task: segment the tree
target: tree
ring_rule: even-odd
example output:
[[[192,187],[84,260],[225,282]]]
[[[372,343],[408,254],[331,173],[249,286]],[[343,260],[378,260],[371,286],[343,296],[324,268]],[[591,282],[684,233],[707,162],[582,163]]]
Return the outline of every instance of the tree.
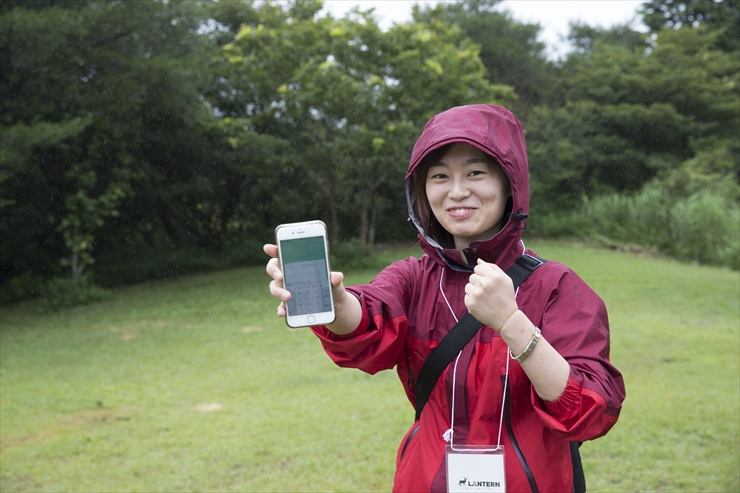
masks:
[[[573,59],[578,59],[578,55],[586,55],[592,52],[598,44],[604,45],[620,46],[630,50],[644,50],[648,48],[649,44],[645,37],[642,33],[635,31],[628,25],[618,25],[608,28],[595,27],[582,23],[577,22],[569,24],[570,29],[567,37],[574,50],[571,54],[568,61],[572,63]]]
[[[704,26],[713,31],[722,31],[716,40],[716,46],[724,51],[731,52],[740,50],[740,3],[735,0],[651,0],[643,3],[641,10],[643,21],[650,29],[653,34],[664,28],[677,29]]]
[[[167,209],[183,209],[154,184],[170,183],[189,179],[185,164],[192,170],[197,164],[193,158],[201,151],[201,123],[210,116],[199,100],[198,86],[204,84],[206,47],[196,33],[201,21],[198,5],[187,3],[89,1],[85,2],[40,2],[7,6],[2,11],[0,54],[3,68],[0,78],[2,140],[0,144],[0,180],[2,184],[2,254],[3,278],[25,271],[45,275],[53,274],[59,261],[72,267],[72,277],[78,279],[87,264],[94,262],[92,251],[121,248],[127,244],[152,240],[153,224],[166,221]]]
[[[740,101],[737,90],[739,66],[737,57],[714,48],[719,33],[700,28],[664,31],[658,32],[652,49],[597,43],[586,54],[576,54],[565,65],[564,104],[558,107],[539,107],[529,128],[528,139],[536,207],[575,207],[583,194],[596,195],[613,191],[620,192],[636,190],[649,180],[680,167],[683,162],[693,158],[710,143],[735,141],[740,129]]]
[[[305,214],[314,214],[322,208],[330,218],[332,247],[337,248],[345,227],[342,218],[350,211],[346,222],[354,223],[351,230],[364,244],[371,241],[377,210],[374,197],[389,179],[402,183],[408,153],[418,130],[431,115],[448,107],[473,101],[491,101],[511,94],[509,89],[487,84],[475,47],[461,37],[455,29],[440,23],[401,25],[383,33],[370,13],[355,11],[343,19],[314,18],[322,4],[309,2],[289,3],[285,9],[267,2],[258,9],[259,23],[242,26],[231,42],[224,45],[219,110],[242,119],[248,127],[289,140],[296,153],[290,165],[303,172],[310,182],[301,192],[309,197]],[[292,188],[287,182],[281,189]]]
[[[510,107],[524,119],[534,107],[550,99],[549,89],[554,81],[552,77],[552,65],[547,59],[545,53],[545,44],[536,39],[542,28],[537,24],[522,23],[514,20],[509,12],[501,9],[501,0],[459,0],[455,2],[442,2],[432,7],[428,6],[422,9],[415,7],[414,15],[417,22],[430,22],[434,20],[460,27],[461,33],[479,45],[479,56],[486,69],[486,77],[491,83],[507,85],[513,87],[518,97],[518,101],[509,101]]]

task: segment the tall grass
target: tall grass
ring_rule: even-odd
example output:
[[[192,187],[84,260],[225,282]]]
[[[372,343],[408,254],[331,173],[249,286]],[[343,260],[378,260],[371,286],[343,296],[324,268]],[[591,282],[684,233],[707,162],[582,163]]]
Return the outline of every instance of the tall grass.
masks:
[[[649,184],[638,193],[633,195],[612,194],[584,200],[581,208],[573,214],[548,216],[538,233],[550,237],[574,236],[608,245],[638,245],[647,249],[669,255],[679,260],[710,265],[724,265],[740,271],[740,208],[737,203],[709,191],[702,191],[683,198],[674,198],[667,190]]]

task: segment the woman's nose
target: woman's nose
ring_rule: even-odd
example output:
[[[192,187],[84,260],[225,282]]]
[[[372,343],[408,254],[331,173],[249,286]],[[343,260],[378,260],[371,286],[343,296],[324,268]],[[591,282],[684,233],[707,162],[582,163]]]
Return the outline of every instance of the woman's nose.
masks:
[[[449,197],[454,200],[458,200],[466,198],[470,193],[469,189],[463,180],[458,179],[454,179],[451,183],[451,187],[449,191]]]

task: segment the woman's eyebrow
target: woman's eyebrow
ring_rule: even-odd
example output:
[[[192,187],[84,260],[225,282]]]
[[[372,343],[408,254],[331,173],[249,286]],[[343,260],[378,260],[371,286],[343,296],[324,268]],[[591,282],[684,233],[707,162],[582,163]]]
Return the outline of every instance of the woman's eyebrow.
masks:
[[[482,163],[486,164],[489,162],[485,159],[480,157],[474,157],[464,161],[461,163],[462,165],[477,164]],[[429,167],[441,166],[445,167],[450,165],[441,159],[440,161]]]

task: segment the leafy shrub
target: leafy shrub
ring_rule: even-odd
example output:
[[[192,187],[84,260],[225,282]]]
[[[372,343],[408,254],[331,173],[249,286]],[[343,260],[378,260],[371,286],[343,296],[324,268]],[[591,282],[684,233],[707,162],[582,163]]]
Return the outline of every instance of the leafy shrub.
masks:
[[[48,281],[41,289],[41,293],[47,308],[52,311],[56,311],[77,306],[101,301],[106,299],[110,296],[107,291],[101,288],[83,281],[76,283],[71,279],[65,278],[55,278]]]
[[[736,270],[740,270],[740,208],[735,204],[731,208],[722,198],[710,193],[698,193],[678,202],[671,208],[670,235],[674,242],[670,251],[673,256],[682,260],[691,260],[709,264],[721,264],[730,265]]]
[[[262,251],[262,246],[265,242],[263,238],[239,237],[231,240],[218,250],[194,247],[148,246],[141,246],[101,253],[95,265],[94,277],[96,284],[107,287],[111,287],[205,271],[209,271],[241,266],[264,265],[268,258]]]
[[[668,248],[671,242],[667,228],[670,221],[669,201],[667,195],[660,189],[647,185],[640,194],[630,195],[609,194],[592,200],[585,199],[583,208],[586,216],[590,218],[589,224],[594,233],[605,235],[615,241],[629,243],[636,243],[646,247],[661,250]]]
[[[586,200],[577,212],[565,215],[551,215],[546,217],[546,226],[538,228],[537,233],[544,236],[574,236],[610,245],[620,244],[639,245],[650,250],[664,253],[683,261],[693,261],[705,264],[729,266],[740,271],[740,208],[736,202],[720,194],[709,191],[701,191],[684,198],[677,198],[666,190],[654,185],[646,185],[639,194],[631,195],[610,194]]]
[[[42,289],[46,282],[45,278],[38,276],[31,275],[30,273],[26,273],[20,276],[15,277],[0,286],[0,304],[12,303],[40,296]]]
[[[338,249],[330,252],[331,260],[331,268],[336,271],[373,269],[385,267],[377,256],[372,246],[361,244],[359,240],[355,238],[341,243]]]
[[[261,249],[266,239],[253,235],[243,235],[229,239],[219,250],[194,247],[153,246],[137,246],[108,251],[103,250],[96,258],[97,262],[86,270],[86,287],[78,289],[67,296],[73,299],[77,295],[83,300],[101,288],[109,288],[151,280],[199,272],[254,265],[264,265],[268,259]],[[50,271],[46,276],[25,274],[13,278],[0,284],[0,304],[13,303],[32,298],[43,297],[50,299],[59,299],[54,293],[60,289],[55,285],[66,283],[65,279],[55,279]],[[69,304],[62,302],[61,307],[74,306],[81,303],[73,302]],[[89,290],[89,294],[79,293],[79,289]],[[266,241],[271,241],[269,234]],[[93,281],[97,288],[91,285]]]

